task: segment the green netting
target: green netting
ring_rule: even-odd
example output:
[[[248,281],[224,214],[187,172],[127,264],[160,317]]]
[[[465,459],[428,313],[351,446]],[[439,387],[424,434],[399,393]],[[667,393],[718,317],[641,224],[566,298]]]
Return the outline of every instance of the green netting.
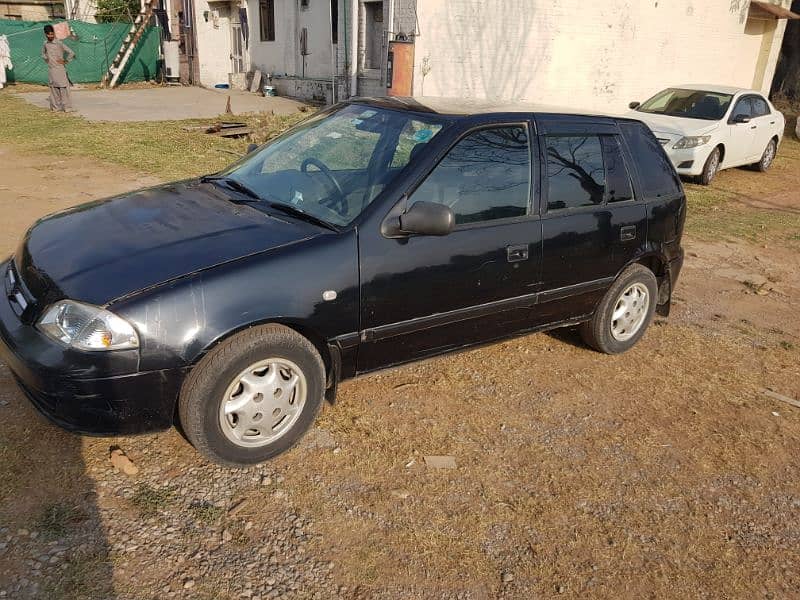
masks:
[[[67,65],[67,71],[72,83],[86,83],[99,82],[106,72],[110,63],[116,55],[124,38],[132,26],[128,23],[91,24],[80,21],[68,21],[78,40],[68,38],[63,42],[76,53],[76,59]],[[8,37],[14,67],[8,74],[9,81],[48,84],[48,69],[40,55],[45,40],[43,28],[48,22],[17,21],[0,19],[0,34]],[[155,78],[159,52],[160,28],[148,27],[130,59],[119,82],[145,81]]]

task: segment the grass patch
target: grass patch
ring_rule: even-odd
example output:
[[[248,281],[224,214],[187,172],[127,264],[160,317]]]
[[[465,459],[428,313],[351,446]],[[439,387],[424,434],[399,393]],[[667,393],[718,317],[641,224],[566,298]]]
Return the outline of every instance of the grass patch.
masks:
[[[194,504],[190,506],[190,510],[197,520],[209,525],[217,522],[221,518],[225,511],[221,508],[205,502],[203,503]]]
[[[46,536],[53,538],[57,538],[62,537],[78,524],[82,522],[86,519],[85,513],[78,508],[74,506],[62,503],[54,503],[45,507],[36,522],[36,527]]]
[[[174,495],[173,491],[168,488],[155,488],[146,483],[142,483],[137,486],[135,493],[131,499],[132,505],[138,510],[141,516],[151,516],[166,508],[170,504],[173,499]]]
[[[266,115],[223,115],[218,120],[246,121],[254,130],[253,139],[227,139],[208,135],[200,131],[184,131],[185,126],[208,124],[215,119],[150,122],[90,122],[76,116],[54,113],[31,105],[19,97],[3,94],[0,98],[0,140],[31,152],[64,156],[90,157],[170,180],[185,178],[218,171],[235,160],[237,155],[243,154],[251,141],[262,142],[285,130],[310,114],[299,112],[295,115],[283,116]]]
[[[800,240],[800,212],[797,207],[787,203],[770,206],[773,197],[796,193],[797,172],[800,168],[800,141],[787,133],[772,169],[766,175],[741,169],[732,169],[722,172],[710,187],[685,183],[688,203],[686,230],[690,235],[706,240],[739,239],[761,244],[784,242],[794,244]]]

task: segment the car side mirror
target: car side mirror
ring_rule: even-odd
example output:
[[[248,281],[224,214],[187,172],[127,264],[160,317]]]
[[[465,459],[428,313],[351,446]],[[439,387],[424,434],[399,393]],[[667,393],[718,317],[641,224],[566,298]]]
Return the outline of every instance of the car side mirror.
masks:
[[[745,124],[750,122],[751,118],[741,113],[736,115],[735,115],[732,121],[735,124]]]
[[[629,108],[633,110],[637,109],[641,104],[641,103],[637,101],[634,101],[629,103]]]
[[[449,234],[453,230],[455,223],[455,217],[450,207],[437,203],[420,201],[415,203],[403,214],[399,215],[399,227],[400,233],[421,235],[442,236]]]
[[[251,143],[247,145],[246,154],[249,154],[253,152],[258,149],[258,145],[254,143]]]

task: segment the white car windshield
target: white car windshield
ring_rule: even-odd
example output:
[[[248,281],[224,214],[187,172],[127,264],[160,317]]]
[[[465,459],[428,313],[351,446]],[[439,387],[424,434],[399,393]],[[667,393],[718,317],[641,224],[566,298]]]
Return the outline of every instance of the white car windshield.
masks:
[[[725,115],[732,100],[733,95],[708,91],[671,88],[660,92],[640,105],[636,110],[647,113],[707,120],[720,120]]]
[[[385,109],[368,105],[352,104],[314,116],[224,171],[220,176],[249,191],[273,208],[301,212],[335,226],[345,226],[352,222],[394,179],[442,129],[446,121],[435,116]]]

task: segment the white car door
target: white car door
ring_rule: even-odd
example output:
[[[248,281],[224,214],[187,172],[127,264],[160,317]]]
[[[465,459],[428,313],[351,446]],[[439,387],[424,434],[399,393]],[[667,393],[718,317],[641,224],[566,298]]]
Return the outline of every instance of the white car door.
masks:
[[[754,162],[760,159],[770,140],[776,134],[776,124],[778,120],[777,115],[771,113],[769,105],[765,99],[760,96],[754,95],[750,96],[753,116],[752,115],[751,124],[756,126],[754,140],[751,149],[751,157]]]
[[[755,145],[756,132],[759,127],[753,121],[751,97],[743,96],[738,99],[728,120],[729,138],[728,144],[726,144],[724,166],[730,167],[747,164],[751,157],[752,149]]]

